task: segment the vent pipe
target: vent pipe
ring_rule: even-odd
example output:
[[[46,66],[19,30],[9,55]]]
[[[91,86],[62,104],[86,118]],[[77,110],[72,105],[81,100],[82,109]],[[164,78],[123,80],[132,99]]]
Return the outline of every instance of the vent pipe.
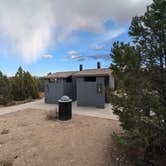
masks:
[[[101,66],[100,62],[97,62],[97,69],[100,69],[101,67]]]
[[[80,71],[84,70],[83,69],[83,65],[81,63],[80,65]]]

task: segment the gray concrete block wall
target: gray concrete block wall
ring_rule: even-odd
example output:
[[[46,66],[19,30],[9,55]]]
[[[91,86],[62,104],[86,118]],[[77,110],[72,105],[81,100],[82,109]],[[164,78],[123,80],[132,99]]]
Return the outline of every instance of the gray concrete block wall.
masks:
[[[64,95],[65,95],[69,96],[74,102],[76,99],[76,80],[73,76],[72,78],[72,82],[66,82],[65,78],[64,81]]]
[[[75,101],[77,99],[76,94],[76,78],[74,76],[72,79],[73,92],[73,96],[72,100]]]
[[[58,100],[64,95],[66,95],[70,97],[73,101],[76,100],[77,100],[77,105],[80,106],[94,106],[102,108],[104,108],[105,102],[106,102],[105,91],[105,79],[108,79],[109,86],[113,89],[115,88],[114,78],[115,77],[111,76],[107,78],[105,77],[96,77],[96,82],[92,82],[84,81],[84,78],[72,78],[72,82],[66,82],[66,79],[59,79],[54,83],[50,83],[49,80],[45,80],[45,102],[51,104],[58,103]],[[101,84],[102,86],[102,94],[97,94],[97,85],[98,85]]]
[[[57,103],[61,96],[62,98],[64,91],[63,85],[63,83],[60,79],[57,83],[51,83],[47,80],[45,80],[45,102],[51,104],[53,104]]]
[[[73,100],[74,98],[74,94],[73,89],[74,91],[73,86],[73,84],[71,83],[64,83],[64,95],[68,96],[69,97]]]
[[[59,79],[54,83],[50,83],[49,80],[45,80],[45,102],[49,104],[53,104],[58,103],[58,101],[62,96],[66,95],[70,97],[73,101],[76,99],[76,81],[72,81],[70,84],[70,82],[66,82],[66,80],[64,79]]]
[[[77,105],[80,106],[95,106],[100,108],[104,108],[105,100],[105,91],[104,84],[105,80],[104,82],[104,77],[97,77],[96,80],[96,82],[88,82],[84,81],[84,78],[77,78]],[[102,94],[97,94],[97,84],[101,84],[102,86]]]

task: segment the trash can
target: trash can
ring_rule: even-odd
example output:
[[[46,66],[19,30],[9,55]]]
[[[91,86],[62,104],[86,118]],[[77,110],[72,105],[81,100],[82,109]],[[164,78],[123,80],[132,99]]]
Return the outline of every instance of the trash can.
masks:
[[[59,99],[61,100],[58,100],[59,106],[59,120],[68,120],[72,118],[72,100],[67,96],[63,96]]]

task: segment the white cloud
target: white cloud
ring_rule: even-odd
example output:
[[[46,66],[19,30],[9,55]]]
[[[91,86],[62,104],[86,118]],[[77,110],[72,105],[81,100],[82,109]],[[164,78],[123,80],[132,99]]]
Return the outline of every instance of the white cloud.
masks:
[[[112,29],[108,31],[107,31],[101,35],[96,39],[94,41],[91,46],[93,49],[93,50],[97,51],[104,50],[106,45],[112,40],[120,36],[125,33],[127,33],[125,29],[124,28],[120,28],[118,29]]]
[[[72,55],[78,55],[79,53],[79,52],[72,50],[73,51],[68,51],[67,54]]]
[[[105,31],[104,22],[107,20],[111,20],[117,24],[122,24],[128,22],[131,18],[133,16],[137,14],[142,14],[145,10],[145,6],[153,0],[128,0],[124,1],[120,0],[113,1],[115,0],[81,0],[83,1],[77,0],[36,0],[0,0],[0,40],[4,41],[8,46],[6,46],[8,52],[10,52],[10,55],[16,54],[23,58],[27,63],[31,63],[42,57],[43,52],[54,42],[55,46],[57,42],[65,41],[69,35],[71,35],[74,30],[79,30],[88,31],[96,33],[104,33]],[[111,39],[112,38],[117,36],[114,34],[110,34]]]
[[[101,44],[109,41],[118,37],[124,33],[125,33],[125,29],[121,28],[120,29],[112,30],[110,30],[104,33],[101,38],[100,37],[96,43]]]
[[[41,76],[43,76],[43,77],[48,75],[50,73],[48,72],[44,73],[42,73]]]
[[[108,54],[93,54],[91,55],[78,55],[80,56],[74,55],[67,56],[64,58],[69,59],[73,59],[78,61],[93,60],[110,60],[110,55]]]
[[[77,59],[81,57],[82,56],[74,55],[68,55],[70,56],[66,56],[65,58],[70,59]]]
[[[46,59],[50,59],[53,58],[53,55],[49,54],[44,54],[43,53],[42,58]]]
[[[96,45],[94,49],[96,51],[104,50],[106,48],[104,46],[100,45]]]

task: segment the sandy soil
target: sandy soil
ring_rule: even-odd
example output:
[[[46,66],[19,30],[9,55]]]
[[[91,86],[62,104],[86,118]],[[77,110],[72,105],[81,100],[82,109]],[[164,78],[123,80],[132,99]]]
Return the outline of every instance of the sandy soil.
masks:
[[[0,160],[8,160],[12,161],[14,166],[116,166],[120,165],[124,166],[126,164],[120,162],[113,159],[113,143],[111,135],[114,131],[121,131],[118,122],[110,120],[75,115],[72,120],[67,121],[51,120],[47,120],[46,117],[45,112],[41,110],[31,110],[33,109],[16,112],[11,114],[0,116]],[[1,131],[7,131],[5,134]]]

